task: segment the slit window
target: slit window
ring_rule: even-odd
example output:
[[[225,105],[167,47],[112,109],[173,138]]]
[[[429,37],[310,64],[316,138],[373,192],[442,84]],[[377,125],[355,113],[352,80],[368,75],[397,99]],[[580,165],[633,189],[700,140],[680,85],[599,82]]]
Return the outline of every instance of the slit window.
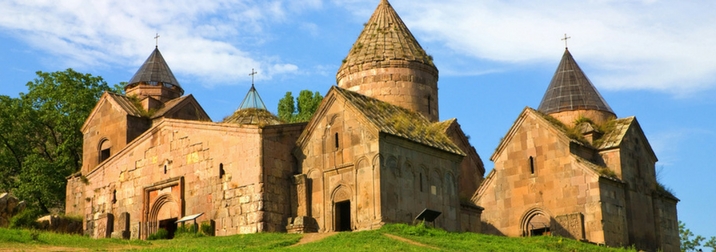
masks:
[[[338,149],[339,149],[339,134],[337,131],[335,134],[334,140],[335,138],[335,148]]]
[[[164,174],[168,173],[167,172],[167,165],[164,165]]]
[[[219,178],[222,179],[224,177],[225,173],[225,171],[223,167],[223,163],[220,163],[219,170]]]
[[[112,198],[112,202],[113,204],[117,202],[117,193],[116,188],[114,191],[113,189]]]
[[[530,156],[528,160],[528,162],[531,174],[535,174],[535,168],[534,161],[534,157]]]

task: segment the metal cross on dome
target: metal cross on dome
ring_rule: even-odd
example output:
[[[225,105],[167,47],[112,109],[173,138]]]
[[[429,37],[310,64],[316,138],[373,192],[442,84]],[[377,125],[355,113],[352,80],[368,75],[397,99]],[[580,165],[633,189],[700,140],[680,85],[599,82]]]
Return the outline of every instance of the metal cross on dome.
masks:
[[[248,75],[252,76],[252,88],[254,85],[254,76],[259,73],[257,72],[252,68],[252,72]]]
[[[571,38],[571,35],[569,38],[565,32],[564,36],[564,38],[560,39],[566,42],[565,43],[565,48],[568,48],[567,40]]]

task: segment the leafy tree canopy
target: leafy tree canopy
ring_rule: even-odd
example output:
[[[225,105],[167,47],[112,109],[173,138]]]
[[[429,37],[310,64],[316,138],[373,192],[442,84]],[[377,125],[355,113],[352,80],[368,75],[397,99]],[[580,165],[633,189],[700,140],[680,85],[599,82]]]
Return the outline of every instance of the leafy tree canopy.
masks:
[[[308,90],[302,90],[299,94],[297,101],[294,98],[291,92],[287,92],[283,98],[279,100],[278,109],[278,117],[285,122],[293,123],[296,122],[304,122],[309,121],[322,101],[323,97],[319,92],[312,92]]]
[[[80,73],[70,69],[64,71],[52,72],[36,72],[37,78],[27,83],[28,93],[20,93],[18,99],[0,95],[0,190],[11,191],[17,196],[45,212],[49,212],[49,209],[64,209],[66,177],[81,169],[83,136],[80,128],[102,94],[105,90],[121,93],[122,86],[117,85],[110,87],[101,77]]]

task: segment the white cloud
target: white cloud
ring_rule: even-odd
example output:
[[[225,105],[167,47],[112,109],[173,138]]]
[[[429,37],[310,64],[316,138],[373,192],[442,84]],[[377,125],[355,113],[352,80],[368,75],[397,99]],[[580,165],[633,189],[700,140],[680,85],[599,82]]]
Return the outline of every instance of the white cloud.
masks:
[[[0,2],[0,28],[27,42],[36,48],[65,61],[65,65],[80,66],[100,66],[104,65],[139,66],[152,51],[154,33],[159,33],[159,47],[174,72],[187,75],[205,85],[238,83],[251,68],[264,72],[261,68],[267,67],[267,74],[256,78],[271,78],[270,74],[286,74],[297,70],[296,65],[276,63],[276,58],[253,54],[243,49],[263,42],[265,26],[286,20],[286,9],[299,10],[321,7],[321,0],[291,1],[272,1],[230,0],[208,1],[177,0],[141,1],[88,1],[84,0],[36,1],[13,0]]]
[[[612,89],[654,89],[678,94],[693,92],[716,86],[716,31],[711,27],[716,21],[716,15],[709,11],[716,8],[716,3],[689,1],[657,1],[653,0],[635,1],[529,1],[525,0],[503,1],[483,1],[459,0],[425,1],[392,0],[392,4],[414,33],[431,43],[443,44],[455,52],[479,60],[507,64],[537,64],[548,63],[556,66],[564,46],[560,38],[566,33],[573,38],[569,40],[570,50],[582,67],[590,69],[587,73],[597,86]]]

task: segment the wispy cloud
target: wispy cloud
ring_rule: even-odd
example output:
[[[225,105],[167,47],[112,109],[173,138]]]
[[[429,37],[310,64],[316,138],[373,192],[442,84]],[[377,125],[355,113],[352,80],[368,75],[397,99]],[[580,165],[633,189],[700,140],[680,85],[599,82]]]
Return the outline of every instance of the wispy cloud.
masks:
[[[296,71],[297,66],[243,49],[261,43],[267,26],[285,21],[287,12],[321,7],[321,0],[293,1],[262,1],[240,0],[199,1],[185,0],[135,1],[90,1],[76,0],[54,1],[12,1],[0,1],[0,28],[25,41],[40,50],[57,57],[68,65],[83,66],[105,66],[110,65],[139,66],[151,52],[154,34],[159,32],[159,47],[174,71],[194,78],[206,85],[233,83],[245,73],[236,70],[256,68],[264,73],[257,78],[271,78],[271,74],[284,74]]]

